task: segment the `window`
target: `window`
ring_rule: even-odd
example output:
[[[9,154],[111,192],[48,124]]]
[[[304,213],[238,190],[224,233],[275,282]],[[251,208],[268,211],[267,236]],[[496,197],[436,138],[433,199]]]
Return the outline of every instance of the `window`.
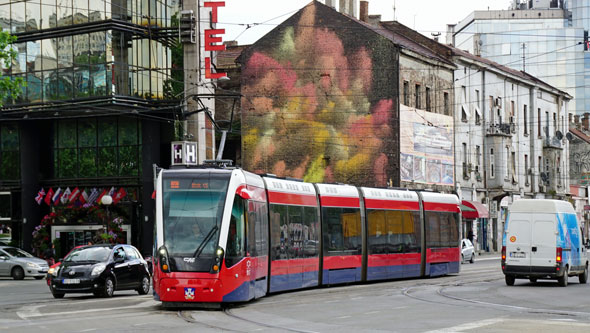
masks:
[[[514,117],[515,115],[515,103],[516,102],[512,101],[511,102],[510,117]]]
[[[512,175],[513,181],[516,181],[517,177],[516,170],[517,170],[516,165],[516,154],[515,152],[511,152],[511,159]]]
[[[526,183],[530,182],[529,181],[529,171],[528,173],[529,167],[529,163],[528,156],[526,153],[524,156],[524,172]]]
[[[538,169],[539,173],[543,171],[542,166],[542,157],[540,156],[538,156]]]
[[[107,176],[139,176],[141,172],[141,122],[136,119],[120,117],[122,118],[88,118],[77,120],[62,120],[54,122],[54,174],[56,178],[89,178]]]
[[[538,108],[537,122],[538,130],[538,136],[539,138],[542,137],[541,124],[541,110],[542,109]]]
[[[369,254],[409,253],[420,253],[420,241],[421,237],[420,226],[420,212],[406,211],[376,210],[368,210],[367,214],[368,230],[368,248]]]
[[[309,257],[315,257],[319,255],[319,239],[320,235],[318,215],[318,209],[314,207],[291,206],[272,204],[270,208],[271,238],[271,260],[291,259]]]
[[[18,126],[14,123],[4,123],[0,125],[0,179],[5,180],[16,180],[20,179],[20,156],[19,147],[20,143]]]
[[[455,247],[459,244],[459,232],[458,215],[457,213],[443,212],[425,212],[426,226],[426,248]]]
[[[446,115],[450,115],[449,95],[449,93],[448,92],[444,92],[443,94],[444,104],[444,114]]]
[[[480,94],[479,90],[475,89],[475,95],[476,107],[481,107],[480,104]]]
[[[431,106],[431,89],[430,87],[426,87],[426,110],[428,111],[432,111]]]
[[[480,165],[481,163],[480,164],[481,157],[481,153],[480,146],[478,145],[476,145],[476,165]]]
[[[527,135],[528,135],[528,114],[527,105],[524,105],[523,108],[523,116],[524,134]]]
[[[494,150],[492,147],[490,150],[490,178],[495,178],[494,161]]]
[[[474,111],[475,115],[475,123],[476,125],[480,125],[481,123],[481,118],[480,111],[478,107],[476,107]]]
[[[245,257],[247,244],[247,214],[245,214],[245,200],[237,195],[234,200],[227,239],[226,256],[225,261],[227,266],[230,267],[236,264]]]
[[[421,107],[421,86],[418,84],[416,84],[415,87],[415,107],[416,109],[420,109]]]
[[[553,129],[553,133],[558,130],[557,117],[557,115],[554,111],[553,116],[553,123],[554,127]]]
[[[360,209],[354,208],[324,207],[322,210],[322,221],[323,225],[325,250],[324,255],[333,256],[339,256],[344,253],[350,255],[361,254],[362,246],[362,242],[360,213]]]
[[[408,81],[404,81],[403,84],[403,104],[407,106],[409,106],[409,83]]]
[[[467,117],[467,113],[464,106],[462,104],[461,108],[462,112],[461,113],[461,120],[462,122],[466,122],[468,121]]]

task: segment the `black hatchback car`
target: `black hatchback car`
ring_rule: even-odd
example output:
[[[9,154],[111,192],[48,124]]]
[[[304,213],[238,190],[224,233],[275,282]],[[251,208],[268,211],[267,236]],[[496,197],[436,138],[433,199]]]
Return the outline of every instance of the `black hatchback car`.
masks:
[[[62,298],[67,293],[92,293],[96,296],[112,297],[116,290],[136,290],[139,294],[144,295],[148,293],[150,288],[150,275],[147,263],[136,248],[130,245],[97,244],[97,245],[85,246],[72,250],[67,257],[63,259],[59,267],[49,277],[49,286],[54,298]]]

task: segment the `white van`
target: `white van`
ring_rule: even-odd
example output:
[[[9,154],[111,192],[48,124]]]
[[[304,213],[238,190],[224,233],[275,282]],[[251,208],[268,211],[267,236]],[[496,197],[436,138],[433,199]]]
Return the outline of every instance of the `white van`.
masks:
[[[579,222],[574,209],[569,202],[558,200],[536,199],[522,199],[514,202],[509,208],[509,213],[506,220],[502,243],[502,268],[507,285],[513,285],[516,278],[527,279],[534,283],[539,279],[557,279],[561,286],[568,286],[568,276],[578,276],[580,283],[586,283],[588,278],[588,260],[586,247],[589,244],[584,241]]]

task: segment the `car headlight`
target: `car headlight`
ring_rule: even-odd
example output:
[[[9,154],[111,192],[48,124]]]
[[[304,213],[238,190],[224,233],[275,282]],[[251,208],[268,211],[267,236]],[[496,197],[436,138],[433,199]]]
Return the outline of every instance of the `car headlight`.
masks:
[[[48,272],[46,272],[50,275],[56,276],[57,275],[56,273],[56,269],[54,268],[49,268]]]
[[[105,270],[106,266],[105,264],[97,264],[93,269],[91,273],[92,276],[95,276],[100,274]]]
[[[27,262],[27,266],[34,269],[40,269],[40,266],[36,264],[31,262]]]

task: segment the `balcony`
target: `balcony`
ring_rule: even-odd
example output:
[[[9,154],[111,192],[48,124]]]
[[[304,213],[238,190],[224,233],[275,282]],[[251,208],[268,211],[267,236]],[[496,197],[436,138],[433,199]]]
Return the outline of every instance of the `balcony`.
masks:
[[[554,136],[555,137],[545,137],[543,140],[543,148],[552,149],[563,149],[563,145],[562,140]]]
[[[511,136],[515,131],[515,124],[513,123],[494,123],[489,125],[486,132],[486,136],[493,136],[497,135],[504,136]]]

